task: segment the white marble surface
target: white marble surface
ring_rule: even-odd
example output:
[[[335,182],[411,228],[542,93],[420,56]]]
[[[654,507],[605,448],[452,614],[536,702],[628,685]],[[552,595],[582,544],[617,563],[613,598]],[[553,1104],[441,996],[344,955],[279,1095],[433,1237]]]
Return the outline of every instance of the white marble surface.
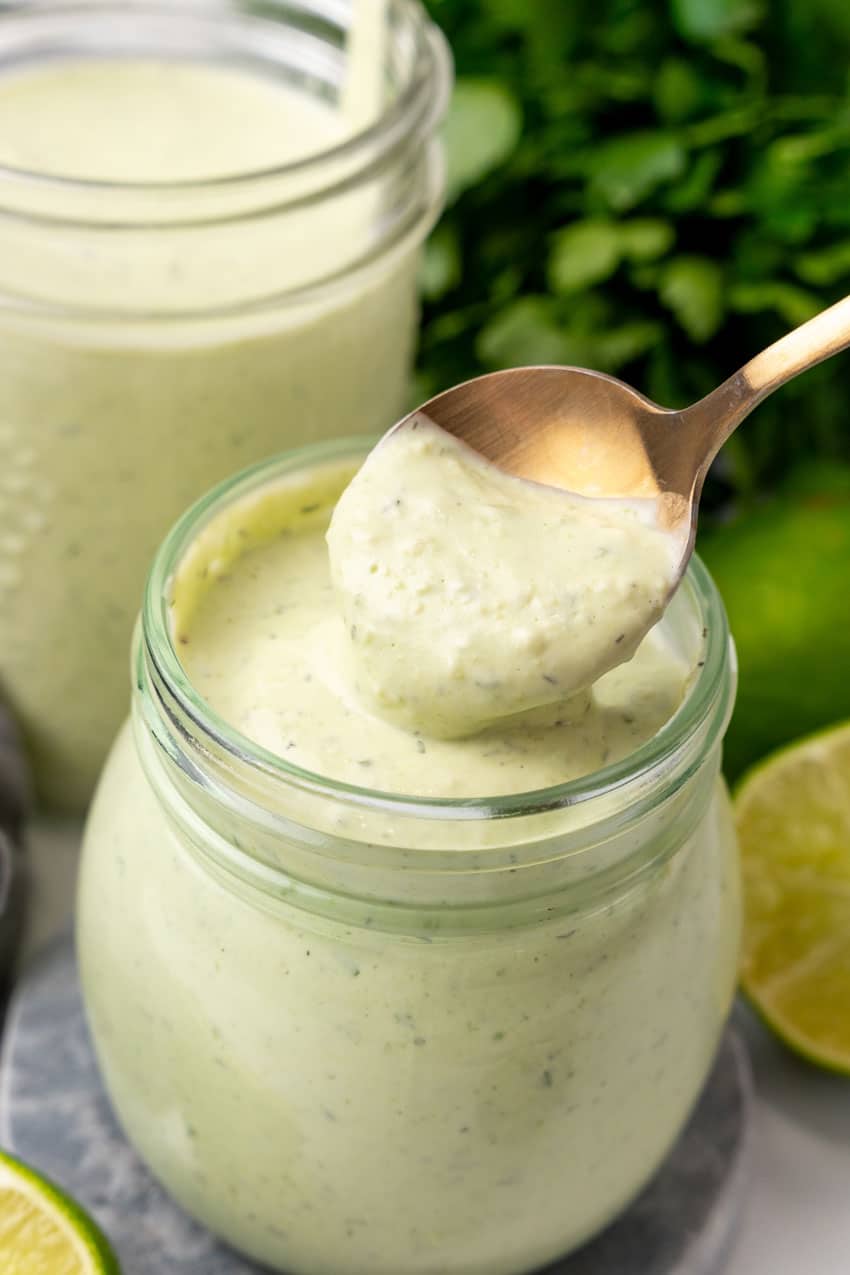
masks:
[[[736,1241],[724,1275],[850,1275],[850,1081],[822,1073],[793,1058],[751,1018],[745,1015],[746,1032],[754,1061],[757,1095],[754,1141],[754,1172]],[[76,825],[40,822],[32,833],[33,909],[24,956],[30,956],[66,923],[72,909],[78,835]]]

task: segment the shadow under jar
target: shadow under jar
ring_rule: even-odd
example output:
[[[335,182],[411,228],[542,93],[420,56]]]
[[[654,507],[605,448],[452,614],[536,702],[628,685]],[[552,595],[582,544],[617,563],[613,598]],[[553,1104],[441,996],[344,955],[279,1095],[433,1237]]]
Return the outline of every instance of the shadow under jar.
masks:
[[[326,0],[109,2],[5,7],[0,17],[0,687],[23,724],[43,800],[74,809],[84,805],[126,707],[126,652],[151,556],[171,523],[194,499],[234,470],[288,446],[389,426],[403,411],[417,319],[416,278],[419,247],[442,205],[443,174],[436,129],[448,96],[452,71],[445,43],[414,0],[355,6],[359,25],[351,36],[351,7]]]
[[[574,1248],[613,1218],[648,1180],[680,1131],[708,1073],[734,990],[740,925],[737,850],[718,763],[735,689],[734,659],[722,606],[706,570],[695,560],[664,621],[668,639],[696,669],[682,706],[658,733],[624,759],[589,777],[533,793],[462,800],[411,798],[338,783],[288,764],[228,726],[197,693],[183,668],[170,620],[178,581],[202,577],[205,555],[213,553],[230,580],[226,557],[247,510],[279,489],[316,516],[315,492],[332,505],[364,455],[354,441],[318,446],[262,465],[219,488],[182,518],[155,559],[137,639],[133,713],[107,764],[87,827],[79,898],[78,939],[86,1007],[107,1088],[126,1131],[150,1167],[183,1206],[242,1251],[295,1275],[517,1275]]]

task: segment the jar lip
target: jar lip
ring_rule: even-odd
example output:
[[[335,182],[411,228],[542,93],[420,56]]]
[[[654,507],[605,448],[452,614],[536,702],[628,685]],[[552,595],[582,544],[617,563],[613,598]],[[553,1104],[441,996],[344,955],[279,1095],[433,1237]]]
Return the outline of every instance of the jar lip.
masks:
[[[259,462],[217,485],[186,511],[161,544],[149,573],[143,600],[139,659],[146,658],[192,728],[239,766],[335,801],[422,819],[457,821],[512,818],[540,814],[611,796],[645,780],[668,764],[713,716],[710,744],[724,731],[731,695],[727,670],[729,643],[728,623],[720,595],[704,564],[694,555],[681,587],[690,591],[703,624],[704,656],[678,709],[657,733],[627,756],[581,778],[544,788],[506,794],[450,798],[417,796],[346,783],[300,767],[263,747],[229,724],[194,689],[182,665],[169,624],[169,586],[181,558],[203,526],[231,502],[298,470],[359,458],[374,445],[376,438],[362,436],[296,448]]]
[[[374,123],[353,133],[341,143],[293,161],[210,177],[181,180],[120,181],[70,176],[0,162],[0,180],[37,185],[43,188],[98,194],[188,195],[231,190],[308,174],[360,156],[363,171],[377,167],[397,144],[399,133],[406,133],[413,122],[426,133],[436,127],[446,108],[451,80],[451,55],[445,38],[416,0],[396,0],[410,17],[415,43],[415,60],[409,83]],[[29,23],[125,7],[112,0],[78,0],[70,5],[53,1],[25,11],[15,7],[6,17]],[[214,11],[203,12],[184,0],[146,0],[133,6],[132,12],[174,20],[193,12],[208,22],[217,19]],[[332,179],[328,186],[317,189],[316,197],[325,197],[338,184]],[[329,3],[308,6],[330,13],[338,6]],[[242,14],[241,21],[263,21],[263,15]],[[287,200],[276,199],[277,210],[287,206]],[[303,202],[303,196],[296,196],[293,202]],[[431,91],[436,82],[438,92]]]

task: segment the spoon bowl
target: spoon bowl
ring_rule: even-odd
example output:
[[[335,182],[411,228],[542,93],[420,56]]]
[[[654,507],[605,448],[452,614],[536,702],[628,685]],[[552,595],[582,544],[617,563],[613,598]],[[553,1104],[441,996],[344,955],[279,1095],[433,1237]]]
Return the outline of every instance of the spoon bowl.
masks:
[[[506,473],[587,497],[652,502],[657,524],[681,544],[681,561],[673,588],[685,571],[694,546],[699,503],[706,474],[719,449],[738,425],[769,393],[808,368],[850,345],[850,298],[844,299],[777,341],[698,403],[678,411],[661,407],[614,377],[580,367],[530,366],[496,372],[462,383],[432,398],[400,421],[390,433],[428,421],[449,433]]]

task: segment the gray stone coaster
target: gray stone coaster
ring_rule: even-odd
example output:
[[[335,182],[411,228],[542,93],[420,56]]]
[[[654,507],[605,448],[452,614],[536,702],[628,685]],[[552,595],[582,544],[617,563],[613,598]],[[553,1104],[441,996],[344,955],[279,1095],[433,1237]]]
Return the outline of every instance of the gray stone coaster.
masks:
[[[58,1182],[96,1217],[116,1248],[125,1275],[258,1275],[260,1268],[239,1257],[187,1218],[156,1184],[118,1129],[102,1087],[84,1021],[74,955],[70,938],[53,945],[26,975],[14,998],[0,1062],[0,1126],[2,1143]],[[730,1240],[746,1178],[751,1081],[746,1054],[735,1032],[729,1029],[699,1105],[666,1164],[625,1215],[586,1247],[546,1269],[546,1275],[706,1275],[717,1272]]]

